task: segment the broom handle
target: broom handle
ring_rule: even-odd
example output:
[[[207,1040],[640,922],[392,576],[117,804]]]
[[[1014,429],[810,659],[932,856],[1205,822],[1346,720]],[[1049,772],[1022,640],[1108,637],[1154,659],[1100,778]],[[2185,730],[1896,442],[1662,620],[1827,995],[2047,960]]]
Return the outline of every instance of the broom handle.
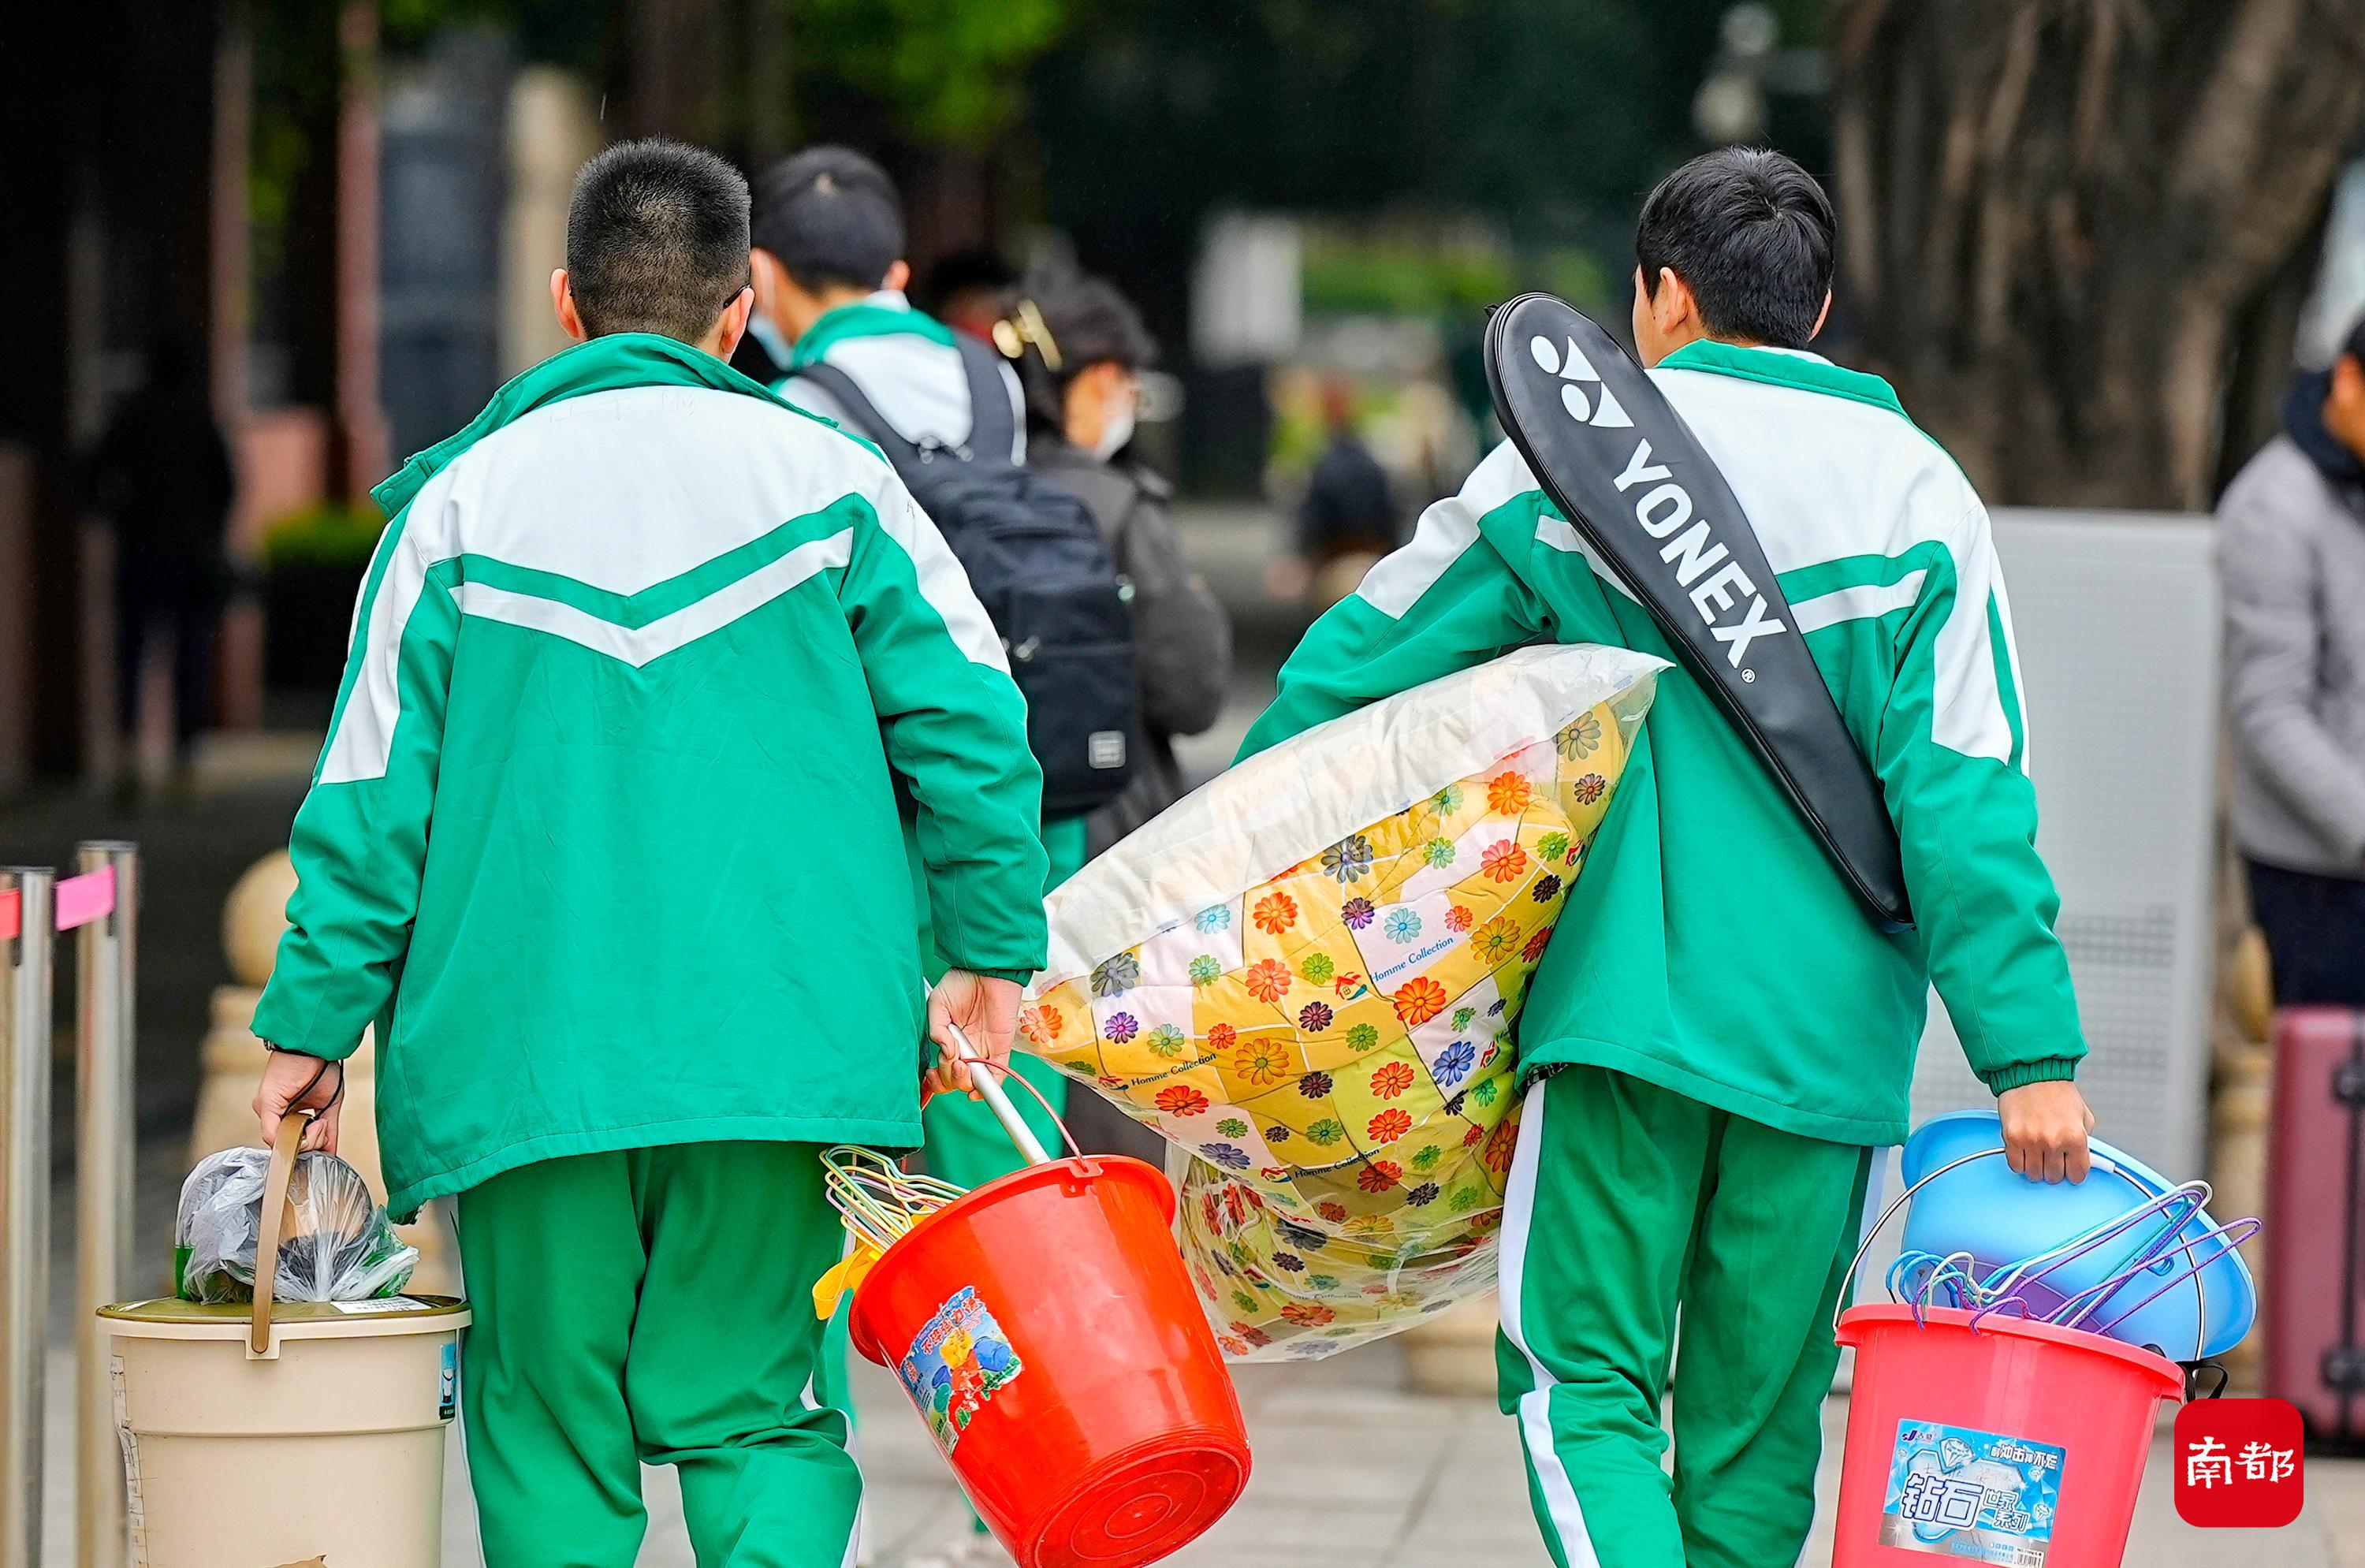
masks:
[[[992,1065],[983,1058],[959,1025],[947,1020],[959,1056],[967,1064],[967,1074],[970,1086],[993,1114],[1029,1166],[1049,1163],[1053,1158],[1032,1131],[1003,1087]]]

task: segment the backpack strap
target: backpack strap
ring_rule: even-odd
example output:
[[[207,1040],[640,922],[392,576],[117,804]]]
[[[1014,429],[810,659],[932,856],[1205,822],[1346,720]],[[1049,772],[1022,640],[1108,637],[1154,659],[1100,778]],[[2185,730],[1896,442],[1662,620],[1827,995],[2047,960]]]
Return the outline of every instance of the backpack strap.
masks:
[[[920,448],[903,437],[880,412],[851,376],[842,369],[819,361],[794,371],[790,379],[809,379],[826,390],[861,433],[878,445],[908,486],[913,471],[924,459]]]
[[[971,461],[981,458],[997,465],[1009,466],[1017,447],[1017,427],[1007,387],[1002,375],[1003,359],[998,351],[965,332],[955,330],[955,345],[960,356],[970,393],[972,423],[968,441]]]

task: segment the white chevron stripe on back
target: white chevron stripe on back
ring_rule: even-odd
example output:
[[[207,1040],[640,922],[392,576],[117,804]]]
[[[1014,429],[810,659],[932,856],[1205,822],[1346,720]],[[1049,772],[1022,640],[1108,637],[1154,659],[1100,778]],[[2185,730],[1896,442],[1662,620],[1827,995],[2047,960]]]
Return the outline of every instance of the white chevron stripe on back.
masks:
[[[458,585],[454,595],[463,614],[554,634],[639,668],[752,612],[825,569],[846,566],[850,558],[852,529],[794,547],[777,560],[701,599],[638,628],[622,626],[560,601],[473,583]]]

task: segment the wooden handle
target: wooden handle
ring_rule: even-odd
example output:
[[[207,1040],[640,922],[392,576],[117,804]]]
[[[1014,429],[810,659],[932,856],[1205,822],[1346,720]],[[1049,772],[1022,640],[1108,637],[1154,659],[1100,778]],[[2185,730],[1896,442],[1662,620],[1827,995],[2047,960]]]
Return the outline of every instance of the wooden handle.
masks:
[[[283,1116],[275,1140],[263,1193],[253,1287],[250,1352],[256,1357],[269,1353],[277,1259],[289,1209],[288,1189],[301,1141],[311,1122],[310,1115],[292,1111]]]

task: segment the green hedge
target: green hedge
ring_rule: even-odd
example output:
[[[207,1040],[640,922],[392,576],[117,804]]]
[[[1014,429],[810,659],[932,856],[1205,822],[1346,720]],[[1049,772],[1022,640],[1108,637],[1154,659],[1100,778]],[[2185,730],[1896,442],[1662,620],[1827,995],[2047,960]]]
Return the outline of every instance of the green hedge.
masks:
[[[375,505],[356,505],[327,499],[284,516],[265,527],[261,548],[262,562],[267,572],[326,569],[357,569],[367,566],[387,522]]]

